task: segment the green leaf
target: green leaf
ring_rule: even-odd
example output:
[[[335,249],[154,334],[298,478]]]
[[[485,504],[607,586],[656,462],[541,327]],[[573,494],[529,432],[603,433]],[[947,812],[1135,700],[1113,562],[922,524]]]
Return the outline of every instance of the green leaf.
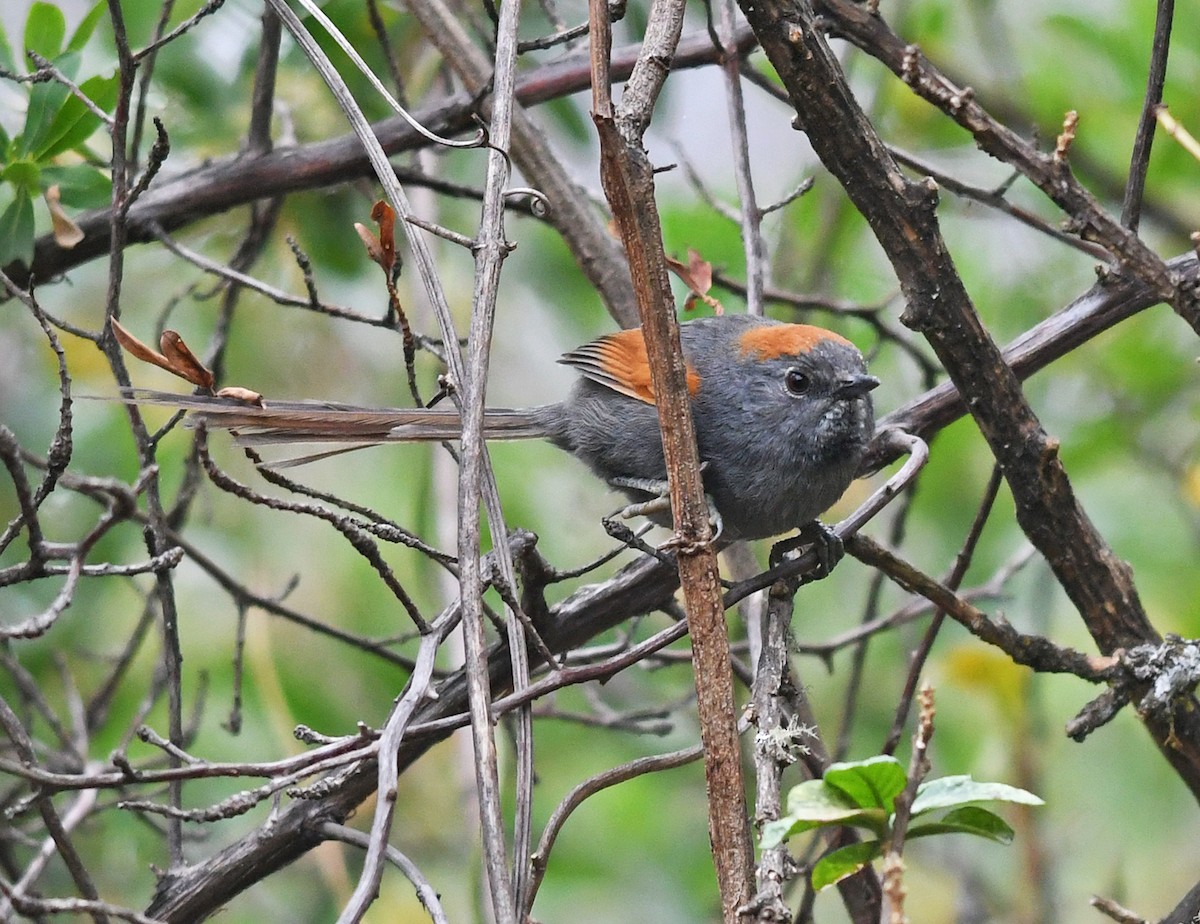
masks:
[[[2,22],[0,22],[0,66],[11,72],[16,72],[17,68],[13,55],[12,48]]]
[[[820,822],[836,822],[843,818],[859,813],[862,809],[843,793],[826,785],[823,780],[807,780],[790,789],[787,799],[787,815]]]
[[[43,143],[44,136],[69,95],[68,88],[56,81],[35,84],[30,87],[24,128],[17,140],[17,155],[26,155]],[[78,56],[73,53],[65,57],[73,58],[77,63]]]
[[[94,32],[95,28],[106,8],[105,0],[98,0],[76,28],[71,37],[66,50],[76,52],[81,51]]]
[[[1027,791],[1001,783],[976,782],[968,775],[955,775],[928,781],[919,787],[912,806],[912,816],[937,809],[961,807],[973,803],[988,801],[999,801],[1030,805],[1043,805],[1043,800]]]
[[[958,833],[972,834],[1007,845],[1013,840],[1014,831],[1003,819],[989,810],[976,806],[966,806],[948,813],[938,821],[915,824],[909,829],[908,838],[912,838],[937,834]]]
[[[4,166],[0,173],[0,180],[10,183],[16,187],[23,187],[29,190],[39,189],[40,183],[40,171],[37,164],[27,159],[13,160]]]
[[[879,841],[871,840],[848,845],[831,852],[814,865],[811,876],[812,885],[815,890],[819,891],[842,880],[858,871],[881,855],[881,845]]]
[[[763,825],[760,840],[760,849],[767,850],[779,846],[790,836],[793,820],[789,818],[785,818],[769,822]]]
[[[101,208],[110,204],[112,191],[111,178],[104,172],[88,164],[75,164],[66,166],[46,166],[41,169],[40,187],[44,190],[53,185],[58,185],[62,204],[69,207],[79,209]]]
[[[863,808],[880,808],[890,815],[894,809],[894,799],[907,786],[907,775],[898,760],[886,755],[881,755],[861,761],[834,763],[825,771],[823,778],[824,782],[842,792],[856,805]]]
[[[54,59],[61,53],[66,31],[66,23],[64,15],[58,7],[43,0],[39,0],[32,5],[26,21],[24,37],[24,46],[26,53],[33,51],[48,59]]]
[[[36,145],[30,142],[33,155],[40,160],[46,160],[83,143],[95,132],[101,121],[78,97],[71,95],[64,102],[54,117],[41,133]],[[80,90],[100,108],[104,110],[111,109],[115,103],[118,89],[118,79],[115,74],[111,76],[94,76],[80,85]]]
[[[20,260],[28,266],[32,263],[34,239],[34,222],[33,203],[28,188],[19,185],[16,189],[14,199],[0,214],[0,266],[4,266],[15,260]]]
[[[886,814],[881,810],[865,810],[849,801],[845,795],[829,787],[822,780],[809,780],[794,787],[789,793],[787,801],[788,814],[779,820],[764,827],[763,838],[763,849],[775,846],[792,835],[826,825],[853,825],[867,828],[879,835],[888,821]],[[769,832],[771,840],[766,840]]]
[[[793,836],[821,827],[846,825],[864,828],[877,836],[882,834],[885,828],[886,820],[880,811],[875,814],[867,811],[858,811],[839,818],[827,820],[814,820],[787,816],[764,826],[760,844],[761,849],[766,850],[776,847]]]

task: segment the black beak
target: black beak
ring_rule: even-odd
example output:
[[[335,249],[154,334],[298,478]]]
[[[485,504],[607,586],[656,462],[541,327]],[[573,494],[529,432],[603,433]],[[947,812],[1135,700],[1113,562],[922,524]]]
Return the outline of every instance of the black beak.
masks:
[[[834,396],[838,399],[851,399],[859,397],[877,387],[880,383],[879,379],[871,375],[863,373],[858,373],[841,378]]]

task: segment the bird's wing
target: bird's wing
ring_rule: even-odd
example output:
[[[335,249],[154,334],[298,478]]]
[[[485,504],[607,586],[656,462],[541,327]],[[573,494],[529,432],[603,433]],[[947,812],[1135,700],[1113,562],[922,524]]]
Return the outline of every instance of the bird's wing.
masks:
[[[576,369],[588,379],[624,395],[652,405],[655,398],[646,345],[639,327],[604,336],[565,354],[559,361]],[[699,389],[700,377],[689,364],[687,370],[687,386],[690,395]]]

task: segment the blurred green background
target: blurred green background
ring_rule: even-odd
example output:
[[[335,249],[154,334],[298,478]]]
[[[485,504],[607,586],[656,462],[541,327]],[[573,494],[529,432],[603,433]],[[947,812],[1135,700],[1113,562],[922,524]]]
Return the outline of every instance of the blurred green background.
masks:
[[[1019,835],[1010,848],[958,837],[913,843],[907,852],[910,915],[918,921],[1096,921],[1088,896],[1106,894],[1152,919],[1165,914],[1198,877],[1200,825],[1195,803],[1128,710],[1081,746],[1064,738],[1063,724],[1098,691],[1073,678],[1034,676],[948,624],[925,671],[938,690],[934,775],[966,773],[1031,789],[1048,803],[1024,816],[1005,808]],[[1200,636],[1200,478],[1196,466],[1196,343],[1188,327],[1161,305],[1087,344],[1028,382],[1028,396],[1061,450],[1076,491],[1104,535],[1134,569],[1140,594],[1159,631]],[[1073,162],[1083,181],[1116,211],[1142,98],[1155,13],[1151,3],[1062,0],[1038,4],[920,0],[882,5],[895,29],[1017,130],[1051,142],[1068,108],[1081,114]],[[300,722],[332,736],[383,720],[405,672],[255,610],[248,615],[243,729],[229,732],[237,607],[207,576],[187,560],[178,569],[186,713],[204,699],[192,752],[212,760],[265,760],[302,750],[290,732]],[[539,921],[684,923],[718,918],[707,838],[702,768],[697,764],[612,788],[585,803],[559,837],[534,913]],[[795,131],[785,107],[747,86],[751,151],[759,195],[768,204],[812,176],[815,188],[765,222],[775,285],[880,306],[892,328],[901,309],[894,279],[868,229]],[[321,523],[242,505],[206,484],[185,531],[196,546],[257,593],[277,595],[299,574],[289,606],[352,632],[386,638],[407,630],[404,615],[366,563]],[[324,398],[381,405],[407,403],[400,338],[244,295],[233,323],[225,380],[280,398]],[[556,355],[613,327],[560,240],[537,219],[515,216],[507,224],[516,249],[505,266],[488,399],[500,406],[553,401],[571,382]],[[166,121],[173,147],[164,175],[237,151],[245,132],[260,6],[235,0],[159,54],[148,107]],[[1095,282],[1094,260],[981,206],[944,193],[940,213],[948,243],[984,320],[1002,344],[1054,312]],[[552,717],[536,723],[537,825],[580,779],[641,755],[679,748],[697,740],[686,663],[631,669],[601,687],[562,690],[552,701],[562,713],[667,709],[671,731],[641,736]],[[401,778],[394,842],[426,872],[455,921],[481,920],[470,742],[461,734],[438,746]],[[610,548],[598,519],[620,503],[579,464],[545,444],[525,443],[493,447],[508,523],[537,531],[542,552],[558,567],[571,568]],[[255,276],[296,293],[304,290],[285,235],[309,253],[323,299],[381,314],[385,295],[351,225],[368,221],[375,185],[357,182],[291,196]],[[138,618],[148,578],[90,580],[46,637],[7,646],[65,714],[75,688],[90,696]],[[438,447],[371,449],[300,469],[305,481],[371,506],[444,548],[454,547],[453,468]],[[989,452],[969,420],[941,432],[912,499],[902,553],[929,574],[945,574],[962,542],[992,468]],[[971,139],[872,61],[837,43],[861,100],[884,139],[981,188],[1005,183],[1009,171],[978,153]],[[670,77],[649,142],[656,163],[688,162],[722,201],[736,204],[721,76],[711,67]],[[220,308],[212,280],[155,245],[127,250],[122,319],[146,341],[163,322],[201,352]],[[13,300],[0,307],[0,419],[30,451],[44,453],[59,413],[54,358],[32,316]],[[355,886],[360,853],[329,843],[241,896],[221,915],[226,922],[331,920]],[[153,893],[152,865],[166,863],[160,832],[114,808],[93,819],[78,837],[106,899],[142,908]],[[1143,236],[1166,257],[1184,251],[1200,217],[1200,163],[1161,133],[1151,161]],[[695,249],[733,279],[745,276],[739,234],[678,170],[659,176],[667,252]],[[879,751],[924,620],[872,640],[846,756],[859,759]],[[1045,565],[1036,557],[982,605],[1023,629],[1089,652],[1091,641]],[[872,574],[849,559],[828,580],[802,589],[794,630],[801,643],[826,640],[860,622]],[[276,130],[303,144],[345,133],[343,120],[300,54],[285,40]],[[108,403],[77,402],[73,470],[133,479],[133,446],[121,409]],[[862,321],[816,312],[803,317],[840,330],[871,354],[881,414],[917,397],[928,385],[913,361]],[[1173,116],[1200,135],[1200,0],[1180,0],[1165,96]],[[586,94],[538,107],[536,115],[581,183],[599,188]],[[96,260],[37,290],[46,311],[90,330],[102,325],[107,263]],[[830,664],[802,656],[795,662],[828,741],[841,732],[850,652]],[[436,58],[407,14],[382,8],[415,101],[441,86]],[[1026,547],[1004,490],[964,585],[983,585]],[[88,754],[104,762],[144,698],[159,646],[145,645]],[[417,553],[391,549],[387,558],[428,615],[450,599],[443,576]],[[62,334],[76,394],[114,394],[106,363],[91,343]],[[238,210],[188,226],[179,237],[211,257],[228,260],[246,221]],[[473,285],[470,255],[434,241],[443,282],[464,329]],[[243,818],[189,829],[188,857],[199,860],[265,822],[264,805]],[[95,520],[95,505],[63,493],[43,508],[52,539],[73,540]],[[368,921],[427,921],[407,882],[390,870]],[[336,0],[323,7],[378,70],[384,66],[360,3]],[[12,623],[44,608],[60,588],[50,580],[0,590],[0,615]],[[478,206],[414,190],[421,215],[470,234]],[[424,169],[479,186],[482,153],[424,153]],[[96,562],[144,558],[140,531],[124,526],[96,548]],[[85,75],[112,72],[111,30],[103,16],[80,64]],[[181,430],[164,441],[160,454],[167,490],[175,490],[190,439]],[[22,126],[25,89],[0,81],[0,125],[10,137]],[[414,272],[403,273],[399,291],[417,329],[434,333]],[[160,7],[146,0],[122,3],[135,45],[148,37]],[[236,781],[188,783],[184,803],[204,807],[240,789]],[[1016,181],[1010,198],[1055,225],[1060,217],[1027,182]],[[219,462],[245,482],[256,474],[225,437],[211,440]],[[3,16],[10,47],[19,49],[27,2],[8,0]],[[164,372],[137,365],[137,385],[184,390]],[[61,865],[39,883],[46,895],[73,894]],[[817,898],[817,921],[844,919],[836,892]],[[370,116],[387,114],[349,69],[343,69]],[[0,486],[0,519],[17,514],[9,481]],[[545,18],[529,8],[523,38],[546,32]],[[582,22],[587,4],[559,4],[567,23]],[[423,355],[418,369],[430,394],[437,364]],[[20,541],[0,557],[0,568],[23,560]],[[871,488],[859,482],[829,520]],[[101,162],[108,156],[100,133],[87,144]],[[172,23],[198,8],[189,0],[176,4]],[[0,695],[15,697],[11,676],[0,671]],[[695,6],[686,28],[703,29],[703,8]],[[736,296],[716,291],[728,311],[742,310]],[[146,721],[165,734],[161,703]],[[882,612],[906,601],[888,587]],[[62,2],[72,24],[87,8]],[[557,600],[585,581],[552,587]],[[888,516],[868,531],[888,538]],[[639,632],[667,624],[656,615]]]

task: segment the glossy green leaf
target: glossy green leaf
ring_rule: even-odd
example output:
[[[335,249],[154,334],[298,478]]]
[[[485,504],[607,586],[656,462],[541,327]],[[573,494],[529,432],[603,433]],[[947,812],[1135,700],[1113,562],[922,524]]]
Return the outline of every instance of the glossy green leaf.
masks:
[[[33,51],[48,59],[57,58],[62,50],[66,32],[66,22],[64,14],[56,5],[39,0],[31,6],[26,22],[24,37],[24,48],[26,53]]]
[[[98,0],[76,28],[71,37],[67,46],[68,51],[81,51],[94,32],[96,26],[107,7],[105,0]]]
[[[895,758],[884,754],[861,761],[833,763],[826,771],[823,777],[825,783],[843,793],[856,805],[862,808],[879,808],[890,814],[894,809],[894,798],[904,790],[908,779],[903,768]]]
[[[88,164],[75,164],[64,166],[48,166],[41,169],[40,187],[46,189],[53,185],[58,185],[62,204],[71,208],[82,209],[102,208],[110,204],[112,191],[111,177],[103,171]]]
[[[5,164],[0,174],[0,180],[18,187],[23,187],[29,190],[37,190],[40,185],[40,171],[37,164],[27,159],[18,159]]]
[[[865,810],[851,802],[845,795],[829,787],[821,780],[809,780],[794,787],[789,793],[787,800],[787,815],[763,828],[762,845],[764,849],[776,846],[793,835],[825,825],[853,825],[867,828],[878,834],[882,832],[887,820],[886,814],[881,810]]]
[[[788,793],[786,806],[788,815],[821,821],[833,821],[851,814],[861,811],[861,807],[856,804],[839,791],[826,786],[823,780],[807,780],[793,787]]]
[[[48,159],[86,142],[101,124],[101,120],[76,95],[70,95],[64,102],[53,119],[41,134],[40,143],[32,147],[32,153],[39,159]],[[81,84],[80,90],[102,110],[111,109],[115,103],[118,87],[117,75],[93,77]]]
[[[17,142],[17,155],[25,155],[44,145],[48,131],[70,94],[68,88],[56,81],[33,84],[30,88],[24,128]],[[71,61],[78,63],[78,54],[70,53],[59,60],[60,66]]]
[[[0,214],[0,266],[4,266],[15,260],[19,260],[30,266],[32,262],[35,226],[32,199],[27,187],[21,186],[16,189],[14,199]]]
[[[0,66],[14,73],[17,69],[13,55],[12,48],[2,22],[0,22]]]
[[[1001,783],[977,782],[967,775],[957,775],[937,779],[921,784],[913,803],[912,812],[913,817],[928,811],[945,808],[956,808],[978,802],[999,801],[1030,805],[1043,805],[1043,800],[1027,791]]]
[[[1014,831],[1005,821],[993,812],[978,806],[967,806],[948,813],[939,820],[912,825],[908,832],[908,838],[913,838],[938,834],[965,833],[982,837],[1004,844],[1012,843]]]
[[[765,850],[776,847],[783,843],[792,833],[791,829],[794,822],[789,817],[769,822],[763,825],[760,838],[760,847]]]
[[[881,843],[875,839],[848,845],[831,852],[814,865],[811,876],[812,885],[815,890],[819,891],[830,886],[855,873],[881,855]]]

